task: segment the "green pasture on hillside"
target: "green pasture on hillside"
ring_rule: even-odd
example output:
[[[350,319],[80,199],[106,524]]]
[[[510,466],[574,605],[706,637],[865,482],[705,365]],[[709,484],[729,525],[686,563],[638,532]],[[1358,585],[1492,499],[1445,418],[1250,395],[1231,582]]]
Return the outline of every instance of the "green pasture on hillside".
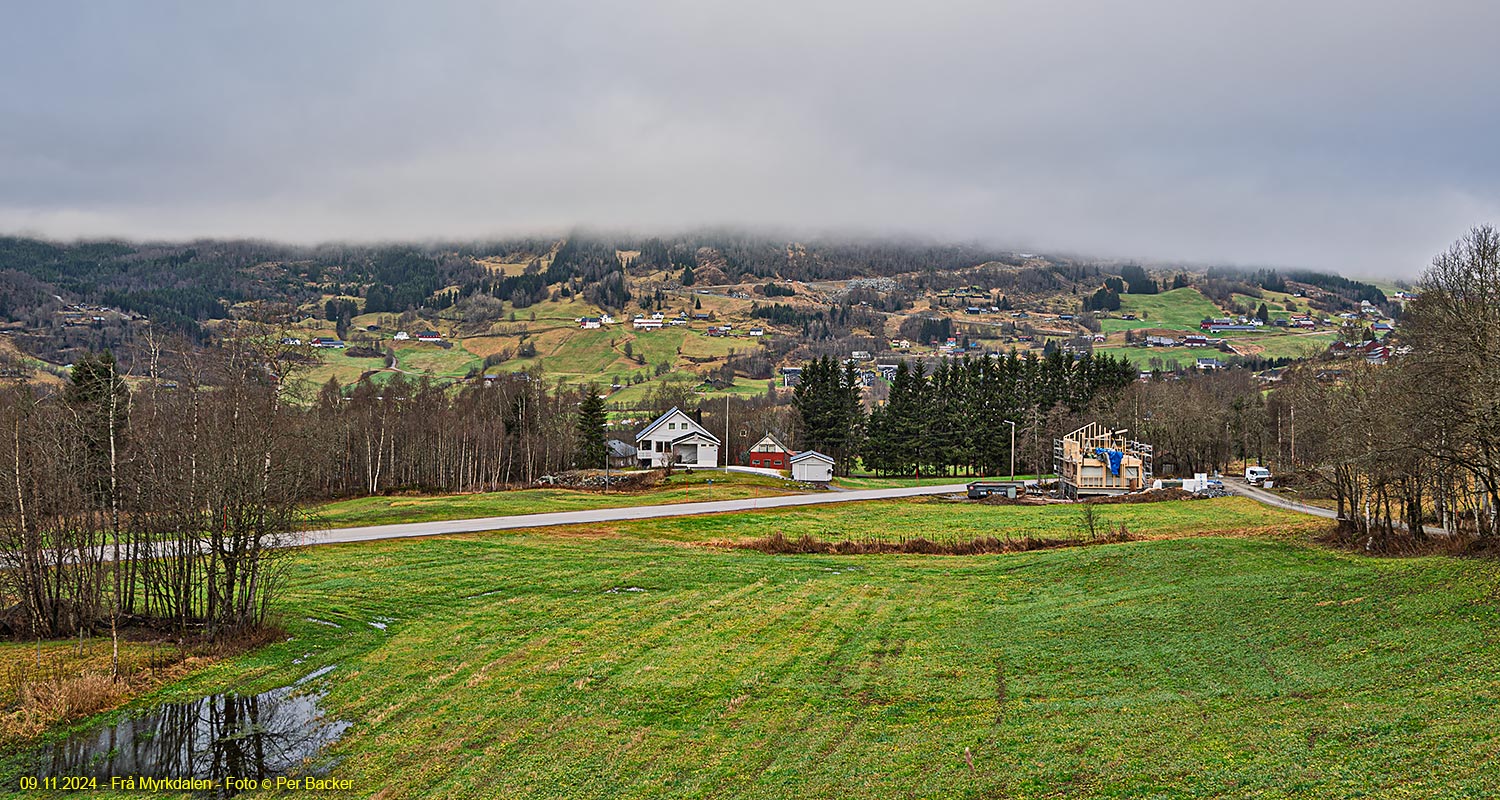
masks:
[[[1129,329],[1158,328],[1191,331],[1197,331],[1203,319],[1223,316],[1224,312],[1194,287],[1185,287],[1153,295],[1121,295],[1121,309],[1114,313],[1116,318],[1102,319],[1101,324],[1106,334]],[[1116,317],[1127,312],[1137,315],[1137,320],[1124,320]]]

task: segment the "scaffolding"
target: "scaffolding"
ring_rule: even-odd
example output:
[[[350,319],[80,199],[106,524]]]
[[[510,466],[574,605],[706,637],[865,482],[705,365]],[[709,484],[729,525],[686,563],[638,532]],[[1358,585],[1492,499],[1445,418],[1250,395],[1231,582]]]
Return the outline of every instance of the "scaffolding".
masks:
[[[1126,438],[1127,430],[1112,430],[1097,423],[1091,423],[1059,439],[1054,440],[1054,471],[1058,476],[1060,488],[1065,496],[1075,499],[1087,495],[1112,495],[1142,490],[1150,486],[1154,476],[1153,446]]]

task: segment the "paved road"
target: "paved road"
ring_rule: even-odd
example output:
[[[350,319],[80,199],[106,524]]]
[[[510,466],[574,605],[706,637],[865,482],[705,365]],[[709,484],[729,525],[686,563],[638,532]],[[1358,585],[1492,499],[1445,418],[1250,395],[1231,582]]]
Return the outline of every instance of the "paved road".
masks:
[[[1223,481],[1227,490],[1233,493],[1253,499],[1265,504],[1293,511],[1331,519],[1337,519],[1337,512],[1331,509],[1300,503],[1257,487],[1252,486],[1242,479],[1225,477]],[[1424,530],[1428,536],[1447,536],[1449,531],[1437,526],[1427,525]],[[1397,527],[1405,529],[1405,524],[1396,523]]]
[[[1337,519],[1336,510],[1300,503],[1251,485],[1242,479],[1226,477],[1222,479],[1227,490],[1235,494],[1253,499],[1265,504],[1293,511],[1331,519]]]
[[[302,532],[299,543],[311,545],[357,542],[386,539],[592,523],[743,511],[966,492],[966,484],[959,484],[806,494],[738,500],[627,507],[495,517],[358,527]]]

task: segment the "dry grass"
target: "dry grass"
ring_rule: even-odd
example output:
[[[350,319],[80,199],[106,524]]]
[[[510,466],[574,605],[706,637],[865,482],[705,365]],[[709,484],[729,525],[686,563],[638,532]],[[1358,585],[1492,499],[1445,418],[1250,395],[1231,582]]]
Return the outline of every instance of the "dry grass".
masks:
[[[805,534],[793,540],[780,533],[732,545],[737,548],[776,554],[826,554],[849,555],[888,554],[958,555],[1001,554],[1132,541],[1136,539],[1123,524],[1117,529],[1111,529],[1089,538],[1062,538],[1027,536],[1013,538],[977,537],[972,539],[940,542],[921,537],[896,540],[846,540],[835,542],[824,541]]]
[[[143,638],[143,631],[133,631],[120,644],[118,681],[111,677],[112,643],[108,638],[0,645],[0,749],[10,749],[37,736],[57,724],[115,708],[130,699],[228,657],[242,653],[285,636],[279,627],[264,627],[231,641],[182,643],[160,638]]]

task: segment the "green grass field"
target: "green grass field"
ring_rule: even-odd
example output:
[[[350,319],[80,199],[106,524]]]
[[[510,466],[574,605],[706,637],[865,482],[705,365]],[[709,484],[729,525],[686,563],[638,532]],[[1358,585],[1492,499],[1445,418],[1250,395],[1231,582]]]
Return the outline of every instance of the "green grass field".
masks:
[[[1121,295],[1121,309],[1116,314],[1132,313],[1137,315],[1137,320],[1126,320],[1115,318],[1101,320],[1103,331],[1110,333],[1129,329],[1156,328],[1190,331],[1197,331],[1203,318],[1223,316],[1224,312],[1195,288],[1187,287],[1151,295]]]
[[[1085,538],[1079,505],[1071,504],[997,506],[939,497],[917,498],[845,503],[722,514],[602,523],[587,526],[592,532],[640,538],[688,542],[753,540],[779,533],[793,539],[805,535],[828,541],[853,540],[891,541],[921,537],[942,543],[967,541],[976,537],[1021,538],[1025,536],[1070,539]],[[1272,531],[1294,530],[1322,524],[1310,517],[1269,507],[1245,498],[1223,498],[1210,501],[1194,500],[1095,506],[1101,528],[1124,524],[1132,535],[1144,537],[1186,536],[1207,532]]]
[[[646,491],[608,493],[557,488],[548,488],[451,495],[375,496],[326,503],[310,508],[311,526],[332,528],[541,513],[616,507],[714,501],[776,496],[802,491],[789,481],[758,474],[699,470],[692,473],[679,472],[666,478],[663,484]]]
[[[1495,718],[1500,686],[1500,578],[1492,561],[1449,559],[1375,559],[1327,551],[1293,538],[1190,538],[994,556],[777,556],[640,539],[532,535],[481,535],[315,548],[294,558],[280,607],[291,639],[208,668],[140,702],[280,686],[324,665],[337,665],[325,707],[355,724],[333,749],[333,776],[353,780],[357,796],[651,798],[1127,797],[1486,798],[1500,785]],[[984,506],[998,526],[1023,509]],[[396,620],[384,632],[369,625],[380,616]],[[879,525],[908,516],[888,509]]]

